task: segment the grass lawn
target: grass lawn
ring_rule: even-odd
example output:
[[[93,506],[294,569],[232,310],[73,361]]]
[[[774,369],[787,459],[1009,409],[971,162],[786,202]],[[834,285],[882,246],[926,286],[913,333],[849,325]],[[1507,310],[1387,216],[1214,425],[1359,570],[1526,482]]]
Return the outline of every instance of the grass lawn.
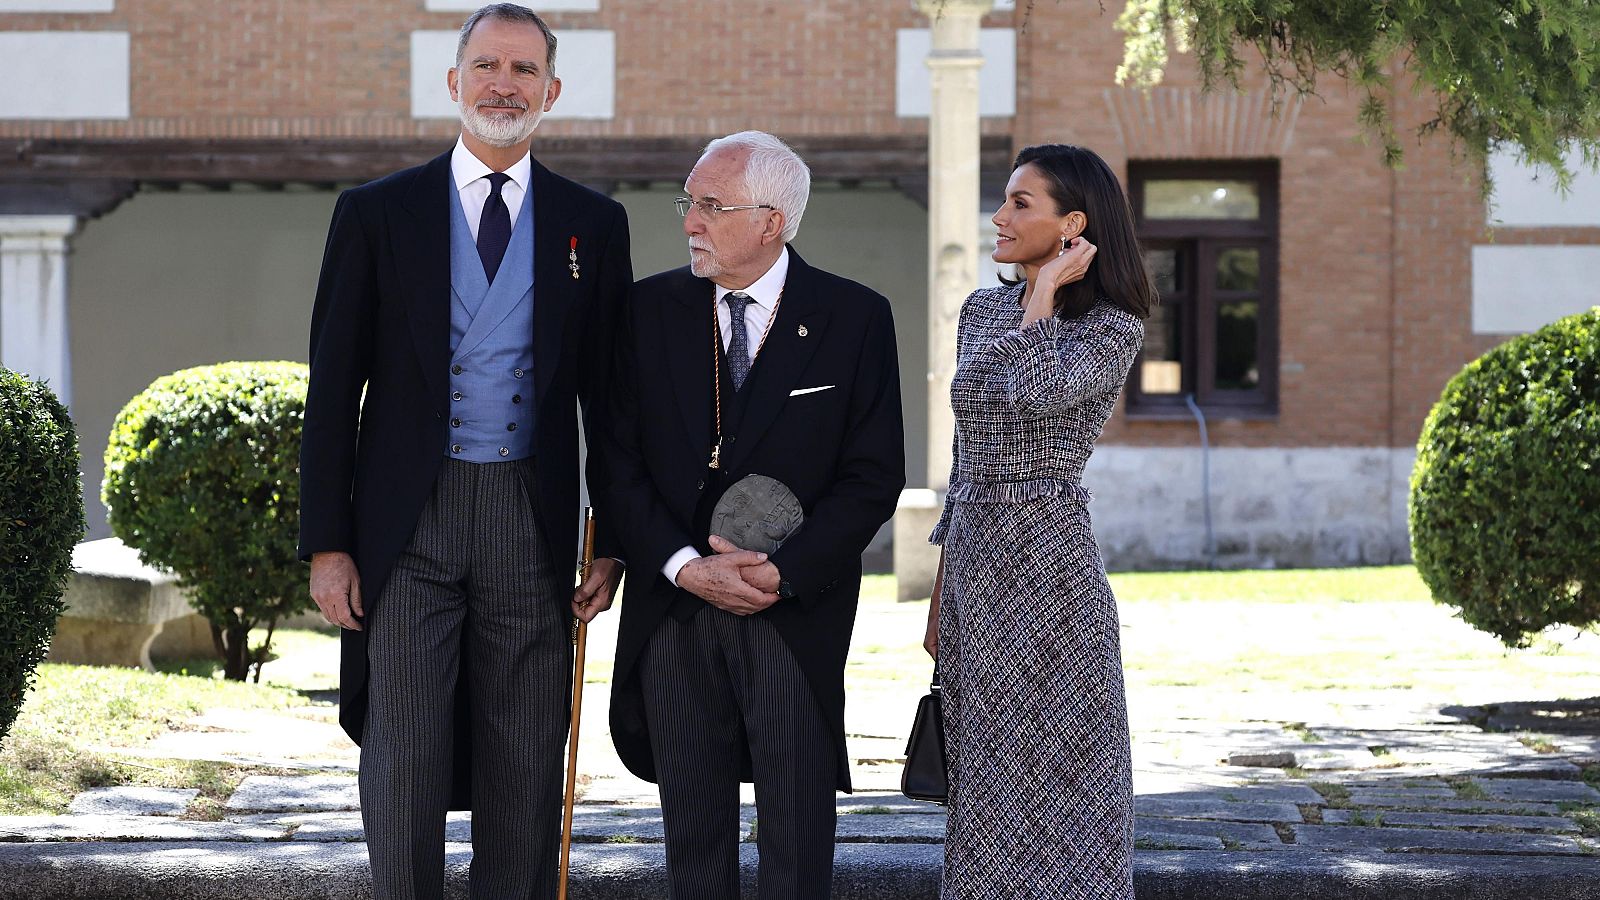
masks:
[[[224,799],[243,776],[262,770],[209,762],[181,760],[124,759],[88,748],[134,745],[210,708],[281,709],[307,702],[298,692],[277,686],[234,683],[192,676],[147,673],[139,670],[46,664],[40,667],[36,682],[0,751],[0,814],[47,814],[64,812],[73,795],[86,788],[127,784],[200,788],[204,799],[191,810],[200,813]]]

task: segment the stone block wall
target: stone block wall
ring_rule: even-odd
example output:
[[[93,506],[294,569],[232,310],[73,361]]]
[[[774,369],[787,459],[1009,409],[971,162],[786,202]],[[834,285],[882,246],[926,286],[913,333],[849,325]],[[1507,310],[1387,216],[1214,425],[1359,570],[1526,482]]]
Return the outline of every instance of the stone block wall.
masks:
[[[1393,564],[1410,560],[1405,503],[1414,450],[1380,448],[1213,448],[1210,457],[1210,504],[1217,565],[1222,568],[1307,567]],[[1201,568],[1209,564],[1206,541],[1202,450],[1193,448],[1108,446],[1096,451],[1083,481],[1095,496],[1089,507],[1107,567],[1116,570]]]

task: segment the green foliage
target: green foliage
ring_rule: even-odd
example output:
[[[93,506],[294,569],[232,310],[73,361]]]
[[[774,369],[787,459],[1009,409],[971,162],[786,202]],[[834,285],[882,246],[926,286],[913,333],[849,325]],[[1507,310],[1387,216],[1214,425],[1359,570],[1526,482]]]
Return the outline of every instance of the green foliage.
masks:
[[[298,457],[307,379],[306,366],[287,362],[245,362],[192,368],[159,379],[120,411],[107,446],[103,495],[113,532],[150,564],[173,571],[193,594],[198,611],[210,619],[227,678],[244,679],[251,664],[258,668],[270,655],[271,630],[279,618],[312,608],[304,570],[297,559]],[[249,631],[263,623],[269,629],[264,643],[252,652],[247,645]]]
[[[1458,608],[1465,621],[1513,646],[1525,646],[1533,635],[1550,625],[1590,626],[1600,621],[1600,385],[1600,311],[1598,307],[1502,344],[1466,367],[1450,381],[1424,425],[1411,482],[1410,521],[1412,548],[1419,572],[1437,600]]]
[[[84,517],[78,466],[77,434],[64,406],[47,387],[0,367],[0,560],[5,561],[0,573],[0,740],[5,738],[17,716],[36,669],[46,653],[63,605],[62,596],[71,568],[71,550],[84,533]]]
[[[1319,72],[1345,77],[1365,93],[1359,120],[1382,141],[1386,162],[1398,166],[1404,154],[1391,117],[1395,72],[1404,67],[1437,101],[1433,116],[1421,125],[1421,134],[1443,129],[1470,158],[1481,162],[1498,143],[1516,148],[1525,163],[1550,167],[1564,190],[1573,178],[1565,153],[1576,148],[1591,168],[1600,162],[1600,86],[1596,81],[1596,65],[1600,60],[1600,5],[1588,0],[1142,0],[1130,0],[1117,23],[1126,35],[1124,60],[1117,79],[1145,86],[1159,83],[1168,60],[1169,41],[1195,53],[1207,89],[1223,83],[1238,87],[1246,66],[1240,47],[1254,48],[1278,97],[1288,88],[1301,95],[1314,94]]]

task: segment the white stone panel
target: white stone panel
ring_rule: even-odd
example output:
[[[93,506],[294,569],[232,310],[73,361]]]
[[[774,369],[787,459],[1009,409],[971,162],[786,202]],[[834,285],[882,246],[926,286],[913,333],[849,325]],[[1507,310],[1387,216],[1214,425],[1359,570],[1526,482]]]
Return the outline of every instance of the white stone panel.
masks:
[[[1409,474],[1416,452],[1411,448],[1214,448],[1211,452],[1210,502],[1218,565],[1225,567],[1294,567],[1392,564],[1410,559],[1405,514]],[[1095,496],[1089,507],[1103,556],[1111,569],[1190,568],[1206,565],[1205,496],[1202,486],[1202,451],[1197,444],[1187,448],[1101,446],[1091,459],[1083,481]]]
[[[129,34],[119,32],[0,32],[0,95],[0,119],[127,119],[130,113],[130,89]]]
[[[1473,247],[1472,270],[1473,332],[1481,334],[1523,333],[1534,329],[1600,304],[1600,246],[1510,245],[1481,245]]]
[[[1600,226],[1600,174],[1585,165],[1580,154],[1571,152],[1566,159],[1567,166],[1575,175],[1570,193],[1563,197],[1557,190],[1554,174],[1550,171],[1520,164],[1513,152],[1498,150],[1489,157],[1489,171],[1495,185],[1488,219],[1495,226]]]
[[[93,13],[114,11],[115,0],[0,0],[0,13]]]
[[[599,0],[539,0],[528,4],[540,13],[559,11],[598,11],[600,7]],[[485,5],[485,0],[425,0],[425,9],[431,11],[459,11],[472,12]]]
[[[979,111],[982,116],[1008,117],[1015,114],[1016,74],[1016,33],[1010,28],[987,28],[980,30],[979,47],[984,63],[979,72]],[[931,104],[930,74],[925,61],[931,46],[930,29],[900,29],[897,33],[897,63],[896,114],[902,117],[925,117],[930,114]]]
[[[558,32],[557,74],[562,78],[562,94],[545,119],[609,119],[614,117],[615,93],[615,33],[609,30],[570,30]],[[458,31],[414,31],[411,36],[411,105],[413,118],[458,118],[457,105],[450,97],[445,74],[453,66],[458,38]]]
[[[66,257],[69,237],[77,230],[76,217],[59,215],[0,215],[0,364],[48,384],[63,403],[71,403],[71,376]]]

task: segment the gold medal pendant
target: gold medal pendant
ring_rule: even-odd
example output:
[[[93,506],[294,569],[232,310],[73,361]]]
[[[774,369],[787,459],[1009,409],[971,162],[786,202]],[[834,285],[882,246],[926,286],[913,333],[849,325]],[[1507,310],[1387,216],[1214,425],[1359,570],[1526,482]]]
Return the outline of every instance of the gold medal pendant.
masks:
[[[720,469],[720,453],[722,446],[720,439],[713,447],[710,460],[708,466],[711,470],[716,470]]]

